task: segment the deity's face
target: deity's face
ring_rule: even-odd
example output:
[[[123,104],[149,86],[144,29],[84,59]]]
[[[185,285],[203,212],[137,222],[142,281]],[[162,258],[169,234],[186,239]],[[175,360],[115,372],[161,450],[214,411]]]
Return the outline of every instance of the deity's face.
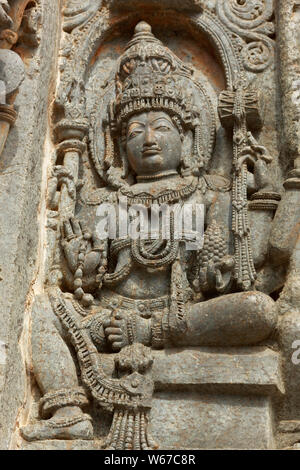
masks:
[[[172,121],[171,117],[167,113],[160,111],[153,111],[137,114],[131,117],[128,123],[127,132],[127,141],[126,146],[128,161],[131,168],[137,176],[146,176],[155,175],[165,171],[174,170],[178,170],[181,161],[182,145],[180,134],[176,126]]]

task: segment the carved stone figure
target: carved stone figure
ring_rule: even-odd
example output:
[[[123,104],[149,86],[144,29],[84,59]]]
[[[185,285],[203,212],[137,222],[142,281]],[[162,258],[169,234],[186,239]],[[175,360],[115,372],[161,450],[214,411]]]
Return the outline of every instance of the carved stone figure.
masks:
[[[224,127],[233,129],[234,151],[232,179],[208,170],[214,142],[215,126],[213,106],[204,84],[196,80],[192,69],[187,66],[153,35],[149,24],[139,21],[132,40],[119,60],[113,83],[116,96],[109,102],[103,130],[105,137],[104,156],[98,169],[107,183],[106,187],[91,194],[76,205],[76,213],[62,220],[61,235],[47,289],[47,294],[36,299],[32,319],[32,349],[34,374],[42,395],[40,402],[40,420],[21,428],[22,435],[27,441],[57,439],[93,439],[92,418],[85,412],[91,399],[113,413],[111,429],[104,446],[114,449],[155,449],[158,445],[151,436],[149,430],[154,385],[153,372],[154,351],[176,347],[224,347],[251,346],[264,343],[275,330],[278,314],[276,303],[268,294],[256,289],[256,276],[266,263],[273,217],[281,197],[274,189],[268,173],[268,165],[272,160],[265,148],[256,141],[249,129],[259,125],[258,101],[255,93],[239,83],[234,91],[221,93],[218,112]],[[193,250],[186,249],[192,235],[184,231],[178,240],[175,235],[175,215],[171,212],[169,223],[170,239],[119,237],[118,232],[109,238],[101,238],[97,230],[100,220],[96,210],[101,203],[109,203],[117,210],[125,198],[129,208],[141,205],[150,209],[154,204],[205,206],[205,233],[203,246]],[[54,209],[59,205],[57,188],[64,188],[67,200],[73,200],[77,185],[71,168],[56,166],[49,187],[49,207]],[[106,364],[108,358],[113,358],[113,366],[108,373]],[[116,225],[119,230],[122,221],[117,215]],[[82,133],[84,126],[78,124],[77,133]]]

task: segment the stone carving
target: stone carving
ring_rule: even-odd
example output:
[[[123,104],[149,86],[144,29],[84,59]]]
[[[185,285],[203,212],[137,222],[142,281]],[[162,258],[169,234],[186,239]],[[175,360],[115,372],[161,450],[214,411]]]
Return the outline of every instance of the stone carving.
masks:
[[[222,21],[234,34],[243,39],[240,44],[241,52],[245,69],[251,72],[261,72],[269,66],[272,60],[274,53],[274,42],[269,36],[273,35],[275,31],[273,22],[271,20],[273,13],[273,0],[217,0],[216,5],[217,13]]]
[[[208,170],[214,144],[216,125],[215,111],[204,82],[195,79],[195,71],[185,64],[153,35],[149,23],[139,22],[132,39],[118,61],[115,74],[104,87],[105,107],[96,102],[90,125],[84,117],[84,84],[78,79],[67,89],[73,105],[65,108],[67,117],[58,122],[55,131],[60,165],[55,166],[49,186],[49,208],[59,214],[59,227],[46,293],[36,299],[33,313],[32,342],[33,368],[42,396],[40,403],[40,420],[23,427],[22,436],[29,441],[51,439],[93,439],[93,429],[90,416],[86,412],[91,399],[113,414],[111,428],[103,446],[112,449],[154,449],[158,447],[150,432],[154,388],[153,365],[155,351],[176,347],[219,347],[252,346],[267,340],[277,324],[277,305],[268,294],[256,290],[256,273],[266,264],[272,221],[280,196],[273,188],[268,169],[271,157],[252,135],[261,125],[258,95],[241,80],[220,95],[219,113],[222,124],[233,133],[233,160],[232,179]],[[175,236],[175,217],[172,211],[168,224],[170,236],[168,240],[114,235],[102,239],[96,229],[99,219],[97,208],[100,203],[109,203],[116,209],[125,197],[129,208],[142,203],[147,209],[156,204],[204,204],[206,208],[204,244],[189,252],[187,244],[196,240],[185,230],[179,239]],[[104,186],[83,197],[80,192],[79,170],[80,158],[89,149],[94,167]],[[79,377],[69,347],[74,348],[80,369]],[[105,365],[108,358],[114,358],[110,374]],[[117,216],[115,220],[119,230],[123,219]],[[88,129],[90,142],[86,148]]]
[[[64,30],[71,33],[74,29],[84,27],[89,20],[94,17],[97,12],[103,7],[103,0],[86,0],[82,1],[74,0],[68,0],[64,9]],[[148,0],[147,4],[155,8],[171,8],[177,10],[190,10],[195,11],[200,10],[203,6],[203,0],[188,0],[183,3],[177,0]],[[133,0],[129,1],[125,0],[110,0],[105,2],[105,7],[110,6],[112,9],[133,11],[140,7],[138,0]]]
[[[64,10],[64,30],[67,32],[72,32],[72,30],[80,26],[83,26],[90,18],[94,16],[97,11],[101,8],[102,4],[102,0],[95,0],[97,1],[89,0],[82,1],[74,0],[68,0],[67,4]]]
[[[0,5],[0,22],[2,27],[7,27],[12,25],[12,20],[8,13],[9,13],[9,8],[10,8],[7,0],[1,0]]]
[[[0,154],[1,156],[10,128],[15,122],[17,115],[13,105],[13,95],[19,87],[24,79],[24,65],[22,60],[18,54],[10,50],[17,42],[21,36],[23,41],[30,38],[30,45],[36,46],[37,42],[35,38],[36,32],[32,22],[30,25],[29,12],[25,13],[25,9],[31,0],[25,0],[21,1],[17,4],[12,1],[1,0],[0,5],[0,62],[1,66],[0,71]],[[22,24],[22,19],[27,19],[26,25]],[[11,7],[13,5],[12,16],[10,16]]]

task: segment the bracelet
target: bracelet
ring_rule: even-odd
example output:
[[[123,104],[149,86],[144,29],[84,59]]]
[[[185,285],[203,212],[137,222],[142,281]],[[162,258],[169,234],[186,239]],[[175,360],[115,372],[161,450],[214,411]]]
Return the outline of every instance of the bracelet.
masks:
[[[73,389],[63,389],[51,392],[48,393],[41,398],[39,403],[41,416],[45,418],[54,413],[57,409],[68,406],[77,406],[81,408],[85,406],[89,403],[84,390],[81,386]]]
[[[135,314],[128,316],[127,323],[127,331],[129,342],[130,345],[134,344],[136,337],[136,321]]]
[[[249,202],[249,206],[248,206],[250,210],[267,210],[274,211],[277,209],[280,199],[281,201],[281,196],[279,193],[273,192],[257,192],[251,196],[251,201]]]

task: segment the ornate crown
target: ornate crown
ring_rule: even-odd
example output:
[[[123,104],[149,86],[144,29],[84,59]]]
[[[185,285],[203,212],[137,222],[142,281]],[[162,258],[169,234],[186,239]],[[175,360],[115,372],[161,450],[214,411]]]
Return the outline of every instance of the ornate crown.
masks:
[[[194,71],[185,65],[166,47],[152,34],[151,26],[142,21],[136,26],[134,36],[128,45],[125,52],[119,60],[118,69],[116,77],[116,92],[115,113],[117,125],[125,121],[134,113],[150,110],[165,110],[180,120],[183,125],[188,126],[192,124],[195,114],[193,91],[189,82]]]
[[[161,43],[152,33],[151,26],[143,21],[136,26],[133,38],[129,43],[125,51],[118,61],[114,82],[115,86],[111,87],[111,82],[107,82],[107,100],[103,97],[108,113],[103,117],[103,108],[96,102],[92,130],[90,134],[93,145],[92,157],[99,175],[111,185],[117,187],[126,184],[126,179],[128,175],[128,164],[124,150],[118,143],[120,136],[125,140],[127,121],[132,115],[143,112],[159,110],[167,112],[176,124],[182,136],[189,130],[189,138],[192,137],[192,146],[183,160],[183,166],[184,174],[192,173],[197,174],[205,168],[210,158],[214,144],[216,123],[215,118],[215,112],[206,89],[207,82],[202,83],[194,79],[194,70],[185,64],[170,50]],[[99,135],[99,120],[102,120],[103,136]]]

